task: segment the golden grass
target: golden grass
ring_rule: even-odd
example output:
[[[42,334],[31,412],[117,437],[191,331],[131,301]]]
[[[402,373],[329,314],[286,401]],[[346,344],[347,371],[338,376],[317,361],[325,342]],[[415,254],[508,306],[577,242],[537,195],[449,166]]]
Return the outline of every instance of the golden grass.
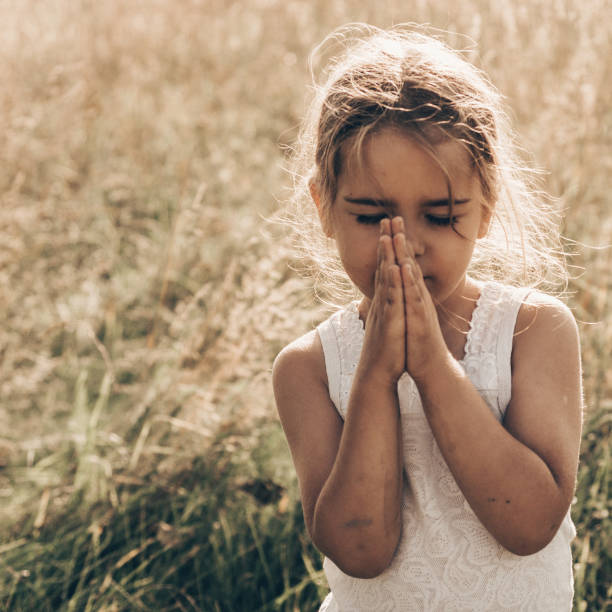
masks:
[[[11,547],[10,535],[26,525],[39,530],[79,490],[90,500],[121,506],[121,485],[152,471],[168,475],[185,466],[224,431],[227,451],[250,462],[258,425],[275,419],[270,383],[270,362],[281,347],[324,317],[324,308],[314,300],[307,281],[288,269],[293,257],[286,237],[262,220],[274,212],[288,185],[281,146],[293,141],[308,85],[307,54],[332,28],[349,21],[366,21],[383,26],[404,21],[426,22],[446,30],[451,45],[474,45],[471,55],[506,95],[524,143],[538,165],[548,169],[544,185],[566,208],[565,234],[575,241],[574,274],[569,302],[581,324],[586,404],[591,413],[609,413],[612,403],[612,213],[609,196],[611,111],[609,5],[603,0],[584,2],[531,0],[514,4],[469,0],[463,3],[391,2],[263,0],[228,3],[217,0],[145,1],[26,0],[0,3],[0,231],[0,304],[2,308],[0,390],[0,515]],[[277,480],[288,483],[293,473],[285,450],[267,464]],[[609,443],[609,419],[603,419],[593,434],[602,446]],[[592,543],[580,550],[580,569],[594,563]],[[590,535],[579,534],[578,547]]]

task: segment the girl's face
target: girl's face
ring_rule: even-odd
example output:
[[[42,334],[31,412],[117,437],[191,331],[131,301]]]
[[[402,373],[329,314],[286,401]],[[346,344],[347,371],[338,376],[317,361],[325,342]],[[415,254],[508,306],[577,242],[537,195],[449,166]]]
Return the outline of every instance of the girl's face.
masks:
[[[428,152],[408,136],[392,129],[387,129],[369,137],[364,144],[364,164],[346,163],[338,182],[337,195],[331,209],[331,229],[344,267],[349,276],[365,296],[373,298],[380,220],[386,217],[402,216],[404,222],[406,237],[412,245],[427,286],[434,300],[451,309],[453,302],[461,296],[465,288],[467,268],[477,239],[486,235],[490,215],[486,208],[479,181],[470,164],[467,152],[457,142],[445,141],[435,147],[435,155],[448,172],[455,201],[453,209],[454,230],[451,223],[446,177],[439,165]]]

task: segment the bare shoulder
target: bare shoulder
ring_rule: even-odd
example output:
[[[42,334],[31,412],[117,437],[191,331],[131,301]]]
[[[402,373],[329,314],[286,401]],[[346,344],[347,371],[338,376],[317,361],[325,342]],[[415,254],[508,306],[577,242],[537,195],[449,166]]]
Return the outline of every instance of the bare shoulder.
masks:
[[[312,330],[284,347],[275,359],[273,366],[273,383],[275,391],[290,387],[301,386],[301,382],[324,384],[327,388],[327,379],[324,354],[321,342],[316,330]]]
[[[328,381],[322,344],[317,331],[313,330],[289,344],[279,353],[274,362],[272,380],[277,409],[290,446],[294,451],[296,443],[309,436],[311,427],[315,429],[329,426],[339,420],[339,416],[329,396]]]
[[[575,319],[570,309],[557,298],[537,291],[530,292],[519,310],[516,323],[512,357],[513,382],[519,383],[523,380],[532,380],[536,375],[542,378],[549,377],[557,381],[580,380],[580,351],[578,329]]]
[[[557,353],[562,347],[573,353],[579,351],[578,329],[575,319],[570,309],[561,301],[555,297],[538,291],[532,291],[527,296],[519,310],[515,327],[514,351],[518,357],[524,358],[526,353],[539,353],[548,349],[554,349]]]

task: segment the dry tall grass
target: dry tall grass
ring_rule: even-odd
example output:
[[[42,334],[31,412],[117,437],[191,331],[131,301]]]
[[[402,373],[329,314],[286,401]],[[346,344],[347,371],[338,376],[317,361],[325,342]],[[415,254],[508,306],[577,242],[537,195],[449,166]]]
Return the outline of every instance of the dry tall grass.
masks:
[[[169,1],[22,0],[0,2],[0,229],[0,301],[4,323],[0,331],[0,488],[3,550],[19,545],[18,534],[35,533],[60,513],[78,491],[90,501],[120,507],[128,494],[121,488],[151,473],[170,479],[222,433],[226,451],[252,466],[252,448],[267,444],[258,431],[269,432],[275,418],[269,378],[270,365],[279,348],[325,316],[304,280],[291,271],[292,256],[286,237],[262,220],[273,213],[287,186],[281,146],[291,142],[304,107],[308,78],[306,55],[332,28],[349,21],[366,21],[383,26],[402,21],[427,22],[444,29],[451,44],[465,47],[467,34],[479,45],[470,52],[507,97],[526,148],[534,153],[535,162],[549,171],[544,184],[567,210],[565,233],[576,242],[570,302],[582,326],[586,405],[591,413],[603,415],[585,443],[584,462],[602,476],[597,491],[587,490],[579,501],[590,522],[577,541],[577,573],[584,576],[598,562],[593,551],[605,550],[602,524],[607,518],[607,456],[612,400],[612,243],[612,209],[607,191],[611,162],[610,7],[606,1],[532,0],[519,3],[391,1],[382,4],[340,0]],[[287,484],[293,473],[284,447],[270,443],[276,454],[265,462],[268,477]],[[586,610],[586,594],[576,606]]]

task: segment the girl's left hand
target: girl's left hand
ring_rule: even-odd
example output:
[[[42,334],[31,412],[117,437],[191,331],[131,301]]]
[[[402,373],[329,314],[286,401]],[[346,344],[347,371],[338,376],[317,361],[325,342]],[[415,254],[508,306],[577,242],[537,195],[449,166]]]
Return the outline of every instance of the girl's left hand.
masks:
[[[430,293],[425,284],[420,267],[416,262],[414,250],[405,237],[403,219],[396,216],[392,221],[393,244],[397,260],[400,266],[404,297],[406,344],[405,368],[408,373],[417,382],[431,372],[439,371],[438,365],[444,362],[447,358],[449,353],[441,331],[436,308]]]

